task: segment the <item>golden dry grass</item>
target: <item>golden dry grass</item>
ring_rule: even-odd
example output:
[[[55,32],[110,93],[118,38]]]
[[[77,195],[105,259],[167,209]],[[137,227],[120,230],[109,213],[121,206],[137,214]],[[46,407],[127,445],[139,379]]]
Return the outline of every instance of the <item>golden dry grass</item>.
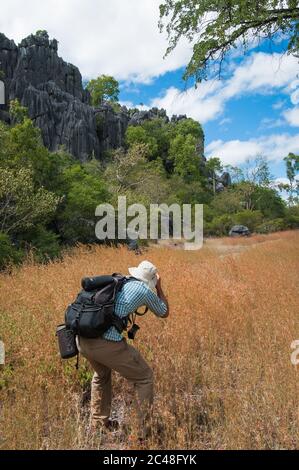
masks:
[[[1,413],[1,428],[0,445],[2,449],[135,448],[134,428],[129,438],[122,434],[92,438],[88,433],[88,402],[81,399],[87,394],[91,373],[84,360],[78,374],[74,367],[74,361],[60,361],[54,334],[57,323],[62,323],[65,306],[76,296],[82,276],[118,271],[126,272],[127,267],[135,264],[145,257],[158,265],[171,307],[169,319],[162,321],[150,314],[138,321],[141,327],[135,344],[154,368],[156,388],[154,434],[148,444],[148,448],[263,449],[299,448],[298,370],[290,363],[291,341],[299,339],[298,292],[298,250],[299,232],[292,231],[265,237],[253,237],[248,240],[220,240],[221,245],[242,245],[247,247],[235,257],[230,250],[224,257],[209,244],[197,252],[151,248],[140,258],[123,248],[80,247],[61,261],[44,266],[28,264],[10,274],[0,276],[0,333],[7,347],[7,363],[0,373]],[[118,377],[114,376],[114,410],[129,423],[131,412],[131,387]]]

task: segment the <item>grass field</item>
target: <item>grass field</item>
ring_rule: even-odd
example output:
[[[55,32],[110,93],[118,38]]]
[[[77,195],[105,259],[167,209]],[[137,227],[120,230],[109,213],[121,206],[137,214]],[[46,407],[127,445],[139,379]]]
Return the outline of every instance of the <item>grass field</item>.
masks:
[[[291,449],[299,447],[299,372],[290,361],[290,343],[299,337],[299,258],[298,254],[299,232],[293,231],[241,240],[208,241],[202,250],[191,252],[165,247],[152,247],[141,256],[137,256],[123,248],[80,247],[60,261],[44,266],[29,263],[9,274],[0,274],[0,334],[6,345],[6,366],[0,370],[0,448],[5,449],[73,449],[102,448],[133,449],[138,447],[134,425],[134,396],[131,386],[118,376],[114,376],[114,410],[128,431],[92,438],[88,430],[90,369],[83,359],[78,373],[73,361],[61,361],[58,354],[55,333],[56,324],[62,323],[66,305],[72,301],[80,286],[80,279],[84,276],[118,271],[126,274],[128,266],[135,265],[146,257],[160,268],[163,286],[169,297],[171,312],[168,320],[160,320],[151,314],[139,320],[140,330],[134,343],[155,370],[155,390],[154,435],[148,443],[150,449],[232,449]]]

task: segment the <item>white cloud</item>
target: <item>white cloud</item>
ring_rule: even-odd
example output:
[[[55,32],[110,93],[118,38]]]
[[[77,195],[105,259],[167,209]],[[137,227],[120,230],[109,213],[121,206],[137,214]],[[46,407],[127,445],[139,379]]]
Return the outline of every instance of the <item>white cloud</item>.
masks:
[[[219,125],[223,126],[227,124],[230,124],[232,121],[232,119],[227,117],[228,118],[223,118],[219,123]]]
[[[271,129],[280,127],[287,124],[285,120],[280,118],[279,119],[263,118],[261,122],[259,128],[260,129]]]
[[[285,91],[289,94],[290,94],[290,97],[292,104],[297,105],[295,104],[299,104],[299,79],[296,79],[292,81],[291,82]]]
[[[154,98],[149,105],[166,109],[169,115],[176,114],[186,114],[190,117],[199,120],[203,123],[213,119],[223,111],[223,100],[219,98],[219,92],[222,86],[220,82],[215,81],[211,82],[204,82],[196,89],[192,87],[183,92],[174,87],[170,87],[166,92],[164,96],[160,98]]]
[[[290,125],[295,127],[299,127],[299,107],[294,107],[294,108],[286,110],[283,114],[285,118]]]
[[[248,159],[254,158],[258,155],[263,155],[270,161],[279,161],[290,152],[298,153],[299,147],[299,134],[295,135],[283,134],[274,134],[269,136],[264,136],[247,140],[234,140],[228,141],[216,140],[211,142],[206,148],[206,155],[209,157],[216,156],[220,158],[223,163],[234,165],[243,163]]]
[[[298,83],[298,87],[295,91],[291,93],[291,100],[294,105],[295,105],[299,104],[299,81]]]
[[[158,29],[159,7],[161,0],[84,0],[26,0],[11,0],[7,2],[1,2],[0,30],[7,36],[19,42],[23,38],[39,29],[46,29],[52,37],[57,38],[60,42],[59,53],[66,60],[78,66],[84,77],[95,77],[103,73],[111,74],[120,80],[129,80],[146,83],[155,77],[183,66],[187,63],[191,53],[189,44],[185,41],[181,41],[177,49],[163,61],[163,56],[167,47],[165,35],[160,34]]]
[[[222,163],[227,164],[238,164],[243,163],[249,158],[255,156],[260,153],[260,147],[259,143],[253,140],[251,141],[247,141],[233,140],[225,142],[219,139],[211,142],[206,148],[206,153],[208,157],[216,156],[221,159]]]
[[[150,105],[165,108],[169,114],[185,114],[204,123],[217,118],[221,116],[225,108],[226,103],[232,98],[254,93],[273,93],[279,90],[294,96],[296,90],[294,84],[296,82],[295,78],[298,71],[298,59],[292,56],[277,54],[268,54],[260,52],[252,54],[234,69],[231,77],[220,82],[215,80],[201,83],[196,90],[192,87],[183,92],[174,87],[167,89],[164,96],[153,99]]]
[[[276,53],[270,54],[260,52],[251,55],[249,59],[245,60],[240,66],[236,68],[232,77],[229,81],[225,89],[225,96],[230,97],[251,92],[259,92],[266,93],[289,85],[295,78],[298,71],[298,60],[294,57]]]
[[[272,184],[274,185],[272,186],[278,186],[280,184],[289,184],[289,180],[287,178],[283,177],[279,177],[274,180]]]
[[[277,110],[282,109],[285,104],[285,100],[278,100],[277,102],[273,104],[272,108],[275,110]]]

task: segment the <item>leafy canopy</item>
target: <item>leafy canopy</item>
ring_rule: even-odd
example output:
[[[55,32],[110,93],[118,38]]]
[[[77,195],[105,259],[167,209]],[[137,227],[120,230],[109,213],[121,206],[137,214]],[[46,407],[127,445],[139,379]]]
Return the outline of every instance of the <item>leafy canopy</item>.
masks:
[[[199,165],[199,159],[196,154],[196,138],[190,134],[185,137],[179,133],[171,142],[169,156],[173,160],[174,164],[174,173],[180,176],[186,181],[190,181],[199,180],[200,176]]]
[[[89,81],[86,88],[90,92],[92,100],[92,104],[95,106],[100,105],[105,101],[118,102],[119,90],[119,83],[114,77],[105,75],[100,75],[97,79],[93,79]]]
[[[95,223],[94,216],[95,208],[100,204],[106,202],[109,196],[106,186],[101,177],[97,174],[91,175],[84,166],[77,163],[64,170],[65,200],[64,206],[57,217],[61,235],[64,241],[71,245],[79,242],[90,243],[95,241],[94,227]]]
[[[0,232],[8,234],[15,234],[21,231],[27,230],[33,227],[36,222],[48,221],[55,212],[60,198],[42,187],[35,189],[32,171],[24,168],[19,170],[14,170],[5,168],[1,168],[0,177]]]
[[[238,0],[165,0],[160,6],[160,27],[161,31],[165,29],[168,35],[169,43],[166,55],[173,51],[181,38],[186,38],[193,43],[193,53],[184,75],[185,79],[192,77],[198,82],[206,78],[212,62],[216,61],[218,75],[221,77],[222,65],[227,53],[241,43],[245,52],[253,37],[259,40],[266,38],[272,42],[277,35],[288,37],[288,43],[287,48],[288,52],[297,55],[299,51],[299,9],[298,0],[260,0],[256,1]]]
[[[295,203],[298,203],[299,199],[299,181],[296,176],[299,172],[299,155],[295,155],[294,153],[289,153],[287,157],[283,158],[286,166],[286,175],[289,181],[289,184],[282,184],[280,189],[284,189],[288,193],[289,197],[289,204],[291,205]]]

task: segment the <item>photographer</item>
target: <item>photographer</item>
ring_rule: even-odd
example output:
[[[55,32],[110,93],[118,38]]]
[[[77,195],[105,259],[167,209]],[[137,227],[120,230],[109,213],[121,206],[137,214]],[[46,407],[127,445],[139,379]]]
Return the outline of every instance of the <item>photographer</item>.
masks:
[[[93,430],[103,427],[109,430],[116,430],[119,426],[117,421],[110,419],[112,393],[111,382],[112,369],[134,384],[137,394],[137,407],[142,427],[142,437],[146,437],[148,430],[146,423],[148,414],[153,401],[153,372],[141,355],[135,348],[127,343],[125,339],[113,325],[106,331],[102,337],[90,339],[80,337],[79,350],[88,360],[95,371],[92,381],[91,392],[91,425]],[[130,277],[117,295],[115,303],[115,314],[122,319],[142,306],[148,307],[153,313],[162,318],[166,318],[169,314],[168,302],[161,286],[161,279],[155,266],[148,261],[143,261],[136,267],[129,268]]]

